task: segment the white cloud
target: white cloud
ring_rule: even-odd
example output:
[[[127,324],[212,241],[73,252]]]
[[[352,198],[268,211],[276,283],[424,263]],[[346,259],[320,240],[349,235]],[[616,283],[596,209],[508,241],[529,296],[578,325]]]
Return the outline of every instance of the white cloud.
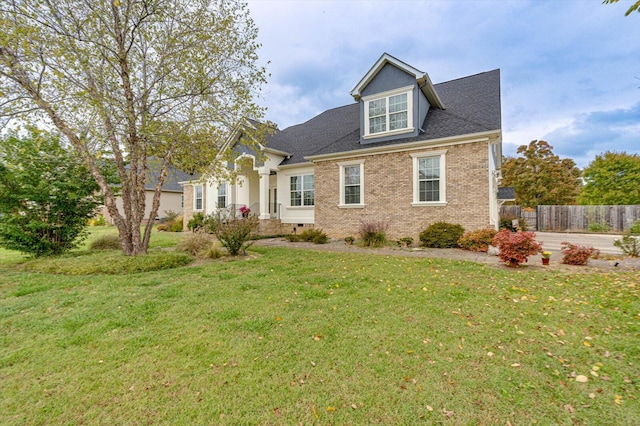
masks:
[[[580,162],[604,145],[598,141],[582,137],[579,149],[565,149],[566,140],[577,143],[575,132],[584,134],[582,118],[598,111],[620,112],[631,108],[640,98],[640,66],[637,59],[640,55],[640,16],[624,17],[625,5],[569,0],[560,2],[540,1],[393,1],[318,1],[308,2],[251,0],[248,5],[260,31],[261,59],[272,61],[268,68],[272,75],[265,90],[264,101],[269,108],[267,117],[284,127],[302,122],[327,109],[354,102],[348,93],[384,51],[430,74],[435,83],[497,68],[501,69],[503,125],[505,152],[534,139],[548,138],[551,144],[581,158]],[[605,137],[607,121],[603,121],[589,131]],[[625,139],[637,153],[640,147]]]

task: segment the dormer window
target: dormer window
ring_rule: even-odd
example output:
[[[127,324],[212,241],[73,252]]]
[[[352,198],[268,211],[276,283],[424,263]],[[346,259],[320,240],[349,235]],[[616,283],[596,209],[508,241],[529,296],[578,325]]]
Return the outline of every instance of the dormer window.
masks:
[[[405,133],[413,131],[413,119],[412,109],[413,99],[412,92],[413,86],[409,86],[394,90],[363,97],[365,116],[365,131],[364,138],[370,138]]]

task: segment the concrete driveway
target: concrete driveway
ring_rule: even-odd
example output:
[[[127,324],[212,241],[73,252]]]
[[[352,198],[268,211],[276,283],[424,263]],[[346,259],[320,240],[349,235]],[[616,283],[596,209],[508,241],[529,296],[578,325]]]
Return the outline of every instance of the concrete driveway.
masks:
[[[621,235],[601,234],[556,233],[543,232],[536,232],[536,241],[541,242],[544,250],[555,252],[561,250],[561,243],[565,241],[578,245],[585,246],[592,246],[604,254],[612,254],[619,255],[623,254],[621,250],[613,245],[614,240],[623,238]]]

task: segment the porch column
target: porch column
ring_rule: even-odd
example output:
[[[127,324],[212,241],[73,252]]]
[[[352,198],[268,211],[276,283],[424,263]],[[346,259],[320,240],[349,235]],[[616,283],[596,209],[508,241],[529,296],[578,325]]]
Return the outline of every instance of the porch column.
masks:
[[[269,197],[269,184],[270,168],[262,167],[258,169],[260,185],[260,189],[259,193],[260,197],[260,212],[259,219],[270,219],[269,207],[268,203]]]

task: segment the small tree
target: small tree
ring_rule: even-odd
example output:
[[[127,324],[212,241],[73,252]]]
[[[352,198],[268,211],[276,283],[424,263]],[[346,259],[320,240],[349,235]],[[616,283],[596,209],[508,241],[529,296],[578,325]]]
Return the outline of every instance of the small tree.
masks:
[[[258,219],[254,214],[247,217],[236,217],[223,214],[219,214],[210,218],[209,229],[211,228],[222,246],[225,247],[231,256],[236,256],[241,253],[245,253],[247,248],[254,244],[251,240],[251,235],[258,225]]]
[[[522,263],[527,261],[529,256],[542,252],[542,245],[536,241],[534,232],[521,232],[523,231],[514,232],[504,229],[496,234],[491,244],[499,248],[499,253],[498,257],[508,266],[513,267],[517,267]]]
[[[586,183],[579,198],[579,203],[587,205],[629,205],[640,204],[640,155],[623,152],[611,152],[607,151],[594,159],[584,170],[584,178]]]
[[[0,246],[38,256],[61,253],[74,247],[82,240],[84,227],[99,205],[98,186],[91,176],[86,166],[72,153],[61,145],[57,135],[30,128],[25,136],[21,137],[14,133],[0,140]]]
[[[545,141],[534,140],[528,145],[521,145],[516,152],[521,155],[515,158],[510,157],[503,160],[502,170],[503,178],[502,184],[506,186],[514,186],[516,195],[516,203],[524,207],[535,207],[539,205],[556,205],[575,204],[581,188],[580,170],[572,159],[566,158],[562,159],[553,153],[553,147]]]

